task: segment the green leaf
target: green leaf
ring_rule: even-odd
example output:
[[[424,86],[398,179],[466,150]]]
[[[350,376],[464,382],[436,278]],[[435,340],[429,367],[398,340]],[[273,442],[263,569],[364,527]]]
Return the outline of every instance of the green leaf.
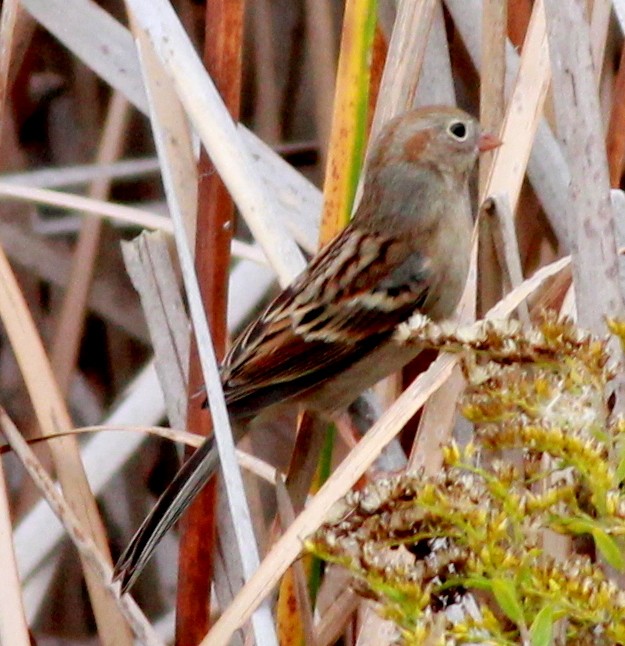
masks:
[[[574,534],[592,534],[597,527],[593,520],[582,518],[577,518],[557,517],[557,523],[562,527]]]
[[[530,634],[531,646],[550,646],[553,632],[554,618],[554,610],[552,605],[548,605],[543,607],[536,616],[530,628]]]
[[[463,585],[468,588],[475,588],[482,591],[492,592],[492,581],[484,577],[468,577],[463,580]]]
[[[492,580],[492,591],[502,611],[514,622],[519,626],[525,625],[523,609],[517,595],[515,585],[513,581],[506,579],[497,578]]]
[[[609,565],[619,571],[625,571],[625,557],[622,549],[616,540],[603,530],[595,526],[591,532],[595,542],[596,546]]]

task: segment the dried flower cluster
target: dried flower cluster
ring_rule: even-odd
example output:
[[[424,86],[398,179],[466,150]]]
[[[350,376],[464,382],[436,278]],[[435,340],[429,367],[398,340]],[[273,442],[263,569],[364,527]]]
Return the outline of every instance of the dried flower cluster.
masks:
[[[333,511],[333,519],[308,541],[308,548],[326,560],[342,564],[354,574],[360,591],[378,601],[381,613],[396,623],[401,644],[625,644],[625,594],[610,578],[609,572],[625,570],[625,493],[620,485],[625,478],[625,421],[610,415],[609,388],[613,373],[608,366],[607,341],[599,341],[568,322],[546,315],[534,330],[524,332],[517,323],[482,322],[464,329],[436,325],[418,316],[399,332],[406,343],[417,342],[448,351],[461,351],[468,384],[462,411],[476,426],[474,442],[461,449],[453,443],[444,448],[444,469],[433,478],[410,473],[376,481],[361,491],[351,493]],[[621,338],[625,337],[623,324],[611,323],[611,330]]]

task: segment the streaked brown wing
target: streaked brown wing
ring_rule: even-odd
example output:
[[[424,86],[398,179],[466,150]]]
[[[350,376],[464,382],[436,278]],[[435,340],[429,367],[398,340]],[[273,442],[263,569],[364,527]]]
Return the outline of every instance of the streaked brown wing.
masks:
[[[252,416],[265,406],[296,396],[326,378],[344,370],[361,359],[389,338],[397,325],[411,315],[427,296],[428,273],[426,264],[413,253],[411,247],[394,238],[380,235],[373,237],[348,228],[316,257],[306,271],[270,305],[265,311],[237,340],[224,362],[222,373],[227,403],[233,416]]]

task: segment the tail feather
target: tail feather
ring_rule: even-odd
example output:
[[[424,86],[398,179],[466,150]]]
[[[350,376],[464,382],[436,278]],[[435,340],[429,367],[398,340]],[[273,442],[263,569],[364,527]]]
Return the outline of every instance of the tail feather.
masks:
[[[216,471],[219,460],[213,437],[204,441],[183,465],[135,534],[115,565],[113,579],[121,582],[122,593],[126,592],[136,581],[161,539],[176,522]]]

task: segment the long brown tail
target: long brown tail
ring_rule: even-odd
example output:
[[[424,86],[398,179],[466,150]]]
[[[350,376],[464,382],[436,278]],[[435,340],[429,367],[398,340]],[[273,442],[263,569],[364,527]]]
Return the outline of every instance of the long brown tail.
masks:
[[[214,439],[210,437],[202,443],[182,466],[137,531],[115,565],[113,579],[121,582],[122,593],[126,592],[136,581],[161,539],[180,517],[216,471],[219,461]]]

